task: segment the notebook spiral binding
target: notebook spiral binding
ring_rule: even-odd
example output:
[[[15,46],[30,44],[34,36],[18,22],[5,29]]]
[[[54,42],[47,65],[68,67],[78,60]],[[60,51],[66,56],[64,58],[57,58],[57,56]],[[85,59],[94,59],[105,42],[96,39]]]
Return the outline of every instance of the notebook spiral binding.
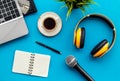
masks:
[[[29,62],[28,73],[29,74],[31,75],[33,71],[34,62],[35,56],[35,54],[31,54],[30,57],[29,61],[30,60]]]

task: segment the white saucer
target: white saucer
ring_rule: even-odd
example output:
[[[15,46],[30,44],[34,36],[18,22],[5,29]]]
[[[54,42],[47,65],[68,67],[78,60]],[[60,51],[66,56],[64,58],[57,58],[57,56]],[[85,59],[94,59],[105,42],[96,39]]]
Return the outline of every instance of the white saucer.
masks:
[[[39,19],[38,22],[38,28],[41,33],[45,36],[49,36],[48,37],[57,35],[60,31],[62,28],[62,23],[61,19],[56,13],[52,12],[47,12],[43,14],[42,14]],[[54,29],[50,31],[44,29],[43,25],[43,21],[47,18],[49,17],[55,19],[56,23],[56,25]]]

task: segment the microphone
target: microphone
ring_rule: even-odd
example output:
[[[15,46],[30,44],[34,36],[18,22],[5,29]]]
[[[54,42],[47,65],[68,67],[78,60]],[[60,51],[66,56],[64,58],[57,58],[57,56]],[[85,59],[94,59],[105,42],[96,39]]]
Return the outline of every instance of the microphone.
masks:
[[[77,61],[74,56],[71,55],[67,57],[66,60],[66,64],[70,67],[74,68],[75,69],[80,73],[82,74],[84,78],[88,81],[94,81],[94,79],[81,67],[77,62]]]

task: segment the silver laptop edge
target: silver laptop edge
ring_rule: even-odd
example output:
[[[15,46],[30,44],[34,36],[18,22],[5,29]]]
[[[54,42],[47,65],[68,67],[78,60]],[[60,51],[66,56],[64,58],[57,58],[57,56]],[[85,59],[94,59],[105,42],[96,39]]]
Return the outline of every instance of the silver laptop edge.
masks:
[[[17,8],[20,14],[20,17],[18,17],[9,21],[5,22],[0,24],[0,44],[2,44],[12,40],[23,36],[28,34],[28,30],[23,17],[22,12],[18,4],[17,0],[13,0],[16,2]]]

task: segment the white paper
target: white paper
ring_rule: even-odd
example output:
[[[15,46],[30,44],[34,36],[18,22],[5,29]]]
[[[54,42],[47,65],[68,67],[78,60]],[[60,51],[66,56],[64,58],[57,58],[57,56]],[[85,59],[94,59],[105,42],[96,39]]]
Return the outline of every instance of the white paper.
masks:
[[[16,73],[29,74],[29,71],[28,72],[30,65],[31,54],[35,54],[34,58],[32,62],[34,62],[32,68],[33,69],[29,69],[33,71],[30,72],[33,73],[29,75],[32,75],[44,77],[47,77],[48,75],[50,60],[50,56],[49,55],[39,54],[32,53],[23,51],[16,50],[15,53],[13,67],[12,71]]]

